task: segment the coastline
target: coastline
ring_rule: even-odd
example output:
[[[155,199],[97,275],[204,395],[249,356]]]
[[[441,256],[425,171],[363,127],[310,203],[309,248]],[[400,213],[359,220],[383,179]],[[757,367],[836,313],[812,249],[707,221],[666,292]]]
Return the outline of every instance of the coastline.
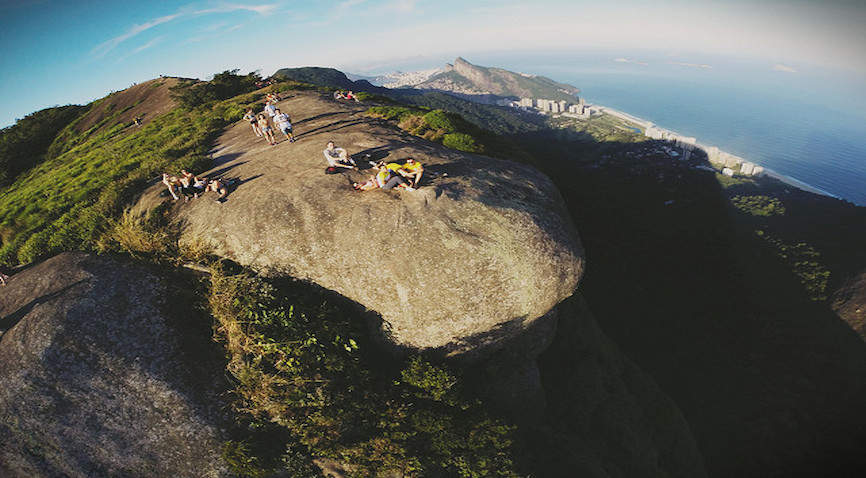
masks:
[[[782,182],[795,188],[808,192],[841,200],[845,200],[837,195],[813,186],[795,178],[781,174],[771,169],[761,166],[764,175]],[[649,128],[654,128],[663,132],[672,137],[683,138],[683,136],[673,131],[660,127],[652,122],[618,110],[602,105],[593,105],[602,111],[634,124],[644,129],[644,133]],[[696,140],[693,145],[708,153],[713,150],[717,151],[722,155],[741,160],[745,162],[748,160],[730,154],[725,152],[716,146],[706,144]]]

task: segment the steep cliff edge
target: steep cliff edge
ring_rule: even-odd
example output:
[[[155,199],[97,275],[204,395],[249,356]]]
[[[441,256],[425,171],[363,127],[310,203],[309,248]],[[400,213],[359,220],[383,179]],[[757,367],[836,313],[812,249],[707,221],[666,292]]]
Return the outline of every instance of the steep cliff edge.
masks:
[[[444,355],[485,353],[526,328],[574,291],[584,268],[583,250],[553,182],[535,169],[516,163],[462,153],[407,135],[392,126],[360,115],[358,106],[343,104],[317,93],[298,93],[278,105],[293,117],[298,142],[270,145],[254,136],[246,122],[230,126],[214,150],[215,170],[204,173],[236,176],[242,181],[223,204],[201,199],[178,207],[176,218],[182,226],[182,241],[203,243],[221,255],[267,273],[307,279],[359,303],[382,316],[382,331],[394,345],[439,352]],[[326,176],[322,150],[330,139],[360,158],[361,152],[393,162],[413,157],[425,165],[425,178],[419,190],[356,192],[350,185],[373,174],[364,160],[359,163],[369,169]],[[142,204],[151,204],[160,188],[156,185]]]
[[[120,258],[79,253],[65,253],[16,274],[0,295],[0,321],[5,332],[0,339],[0,474],[5,477],[46,476],[229,476],[220,454],[224,440],[219,410],[226,404],[220,394],[225,391],[219,357],[209,339],[209,323],[196,323],[190,303],[168,303],[181,296],[168,294],[167,281],[144,265]]]

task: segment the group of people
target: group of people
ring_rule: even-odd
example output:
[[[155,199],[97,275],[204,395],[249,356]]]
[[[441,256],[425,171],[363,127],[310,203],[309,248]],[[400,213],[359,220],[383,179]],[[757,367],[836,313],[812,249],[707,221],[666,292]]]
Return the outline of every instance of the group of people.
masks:
[[[250,107],[247,111],[244,117],[251,125],[253,131],[257,136],[262,137],[272,146],[276,144],[276,139],[274,133],[274,129],[281,131],[289,142],[295,142],[291,121],[289,115],[281,111],[275,105],[275,101],[268,100],[265,104],[263,111],[257,114]]]
[[[338,90],[334,92],[334,99],[338,100],[340,99],[353,100],[359,103],[360,99],[357,96],[353,91],[344,91]]]
[[[360,191],[365,191],[375,189],[386,189],[401,188],[411,191],[417,189],[423,174],[423,166],[412,158],[407,158],[403,164],[397,163],[387,163],[381,160],[373,166],[378,170],[377,174],[367,180],[360,183],[353,183],[353,188]]]
[[[219,179],[209,179],[205,177],[199,177],[185,170],[181,170],[181,176],[174,176],[164,172],[162,182],[167,188],[170,194],[174,200],[179,200],[182,194],[187,202],[192,198],[197,198],[207,192],[214,191],[217,195],[216,202],[223,203],[228,193],[226,184]]]
[[[422,165],[413,158],[407,158],[403,164],[397,163],[388,163],[381,161],[371,164],[378,170],[377,174],[360,183],[353,183],[353,187],[357,190],[365,191],[379,188],[383,189],[404,188],[410,191],[417,189],[423,175],[424,169]],[[328,163],[330,172],[336,172],[340,168],[359,170],[357,163],[348,153],[345,148],[337,146],[333,141],[329,141],[323,151],[323,155]]]

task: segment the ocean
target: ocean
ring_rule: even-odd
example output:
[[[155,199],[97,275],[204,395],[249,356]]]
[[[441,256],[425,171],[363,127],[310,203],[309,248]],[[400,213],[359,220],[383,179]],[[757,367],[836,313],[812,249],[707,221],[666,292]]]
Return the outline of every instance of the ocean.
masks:
[[[767,62],[673,56],[627,55],[607,53],[588,55],[535,55],[531,58],[507,57],[468,59],[472,63],[545,76],[578,87],[587,102],[609,107],[635,116],[682,135],[696,137],[699,143],[714,146],[830,195],[866,206],[866,84],[855,75],[834,74],[825,70],[795,66],[793,70]]]

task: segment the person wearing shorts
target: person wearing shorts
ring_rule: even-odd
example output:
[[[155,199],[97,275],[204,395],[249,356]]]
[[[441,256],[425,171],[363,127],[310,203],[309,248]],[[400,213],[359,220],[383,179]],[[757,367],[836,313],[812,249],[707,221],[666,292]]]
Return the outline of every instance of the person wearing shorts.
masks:
[[[283,113],[278,109],[276,109],[274,117],[272,118],[276,127],[285,135],[289,142],[293,142],[295,141],[289,116],[285,113]]]
[[[264,114],[259,114],[258,124],[264,138],[273,146],[275,142],[273,131],[267,118]]]

